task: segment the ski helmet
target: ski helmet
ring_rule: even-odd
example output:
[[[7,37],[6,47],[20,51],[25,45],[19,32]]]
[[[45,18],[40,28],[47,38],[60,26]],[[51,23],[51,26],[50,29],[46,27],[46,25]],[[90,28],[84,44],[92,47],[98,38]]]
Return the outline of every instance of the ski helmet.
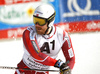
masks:
[[[38,22],[42,27],[43,24],[44,26],[47,21],[48,23],[48,27],[54,26],[53,25],[55,17],[55,11],[52,5],[48,4],[43,4],[39,6],[35,9],[35,11],[33,15],[33,21],[34,23]]]

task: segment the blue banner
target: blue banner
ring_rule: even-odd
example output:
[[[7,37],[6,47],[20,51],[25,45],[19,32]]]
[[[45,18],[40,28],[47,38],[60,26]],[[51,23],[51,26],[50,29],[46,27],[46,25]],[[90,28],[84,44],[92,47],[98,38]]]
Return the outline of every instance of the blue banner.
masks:
[[[61,22],[67,22],[82,21],[97,20],[100,20],[100,0],[60,0],[60,12]]]

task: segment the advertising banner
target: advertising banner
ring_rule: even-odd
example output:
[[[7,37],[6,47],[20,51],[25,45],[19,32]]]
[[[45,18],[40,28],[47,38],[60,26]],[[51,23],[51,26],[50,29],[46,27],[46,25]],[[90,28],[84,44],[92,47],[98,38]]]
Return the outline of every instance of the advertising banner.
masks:
[[[93,31],[100,30],[100,1],[98,0],[60,0],[60,14],[61,22],[63,22],[59,25],[64,24],[62,25],[66,27],[67,25],[67,29],[65,28],[67,31],[72,32],[78,32],[83,31],[81,32],[88,31]]]
[[[29,26],[33,24],[33,16],[32,16],[36,7],[42,2],[32,2],[30,3],[25,3],[17,4],[9,5],[5,5],[0,7],[0,29],[4,29],[15,28]]]

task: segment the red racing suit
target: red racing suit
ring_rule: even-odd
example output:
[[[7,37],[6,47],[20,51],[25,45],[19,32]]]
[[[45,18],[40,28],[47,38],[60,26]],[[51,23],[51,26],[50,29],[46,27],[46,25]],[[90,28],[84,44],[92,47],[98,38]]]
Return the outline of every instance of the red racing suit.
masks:
[[[38,35],[36,32],[35,26],[30,26],[32,27],[28,27],[25,31],[24,30],[23,37],[24,53],[22,61],[18,64],[18,67],[21,68],[39,69],[49,69],[50,66],[54,66],[57,61],[56,58],[60,50],[62,49],[63,53],[65,57],[66,61],[69,61],[68,66],[72,69],[74,65],[75,61],[75,56],[71,41],[70,37],[69,37],[68,33],[58,27],[54,26],[53,26],[50,34],[48,35]],[[31,73],[30,72],[28,73],[28,70],[27,72],[23,70],[17,70],[15,74],[19,74],[21,73],[28,74],[47,74],[45,73],[50,74],[47,72],[44,73],[44,72],[35,73],[37,72],[35,71],[32,72],[31,70]]]

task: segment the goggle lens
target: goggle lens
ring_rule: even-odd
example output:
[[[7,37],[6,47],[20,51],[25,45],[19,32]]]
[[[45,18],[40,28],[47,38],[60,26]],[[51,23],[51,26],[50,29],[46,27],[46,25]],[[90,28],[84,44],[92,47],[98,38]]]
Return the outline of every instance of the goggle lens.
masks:
[[[41,26],[45,25],[46,23],[46,19],[35,17],[33,17],[33,23],[36,24],[37,23]]]

